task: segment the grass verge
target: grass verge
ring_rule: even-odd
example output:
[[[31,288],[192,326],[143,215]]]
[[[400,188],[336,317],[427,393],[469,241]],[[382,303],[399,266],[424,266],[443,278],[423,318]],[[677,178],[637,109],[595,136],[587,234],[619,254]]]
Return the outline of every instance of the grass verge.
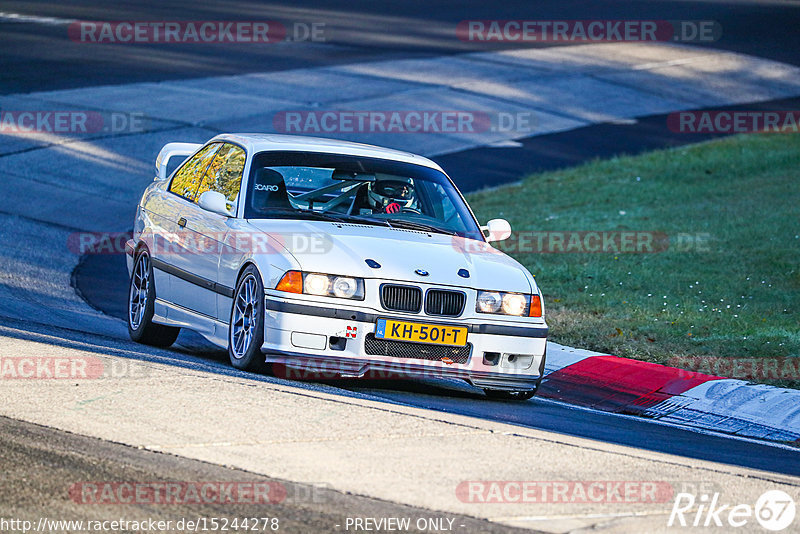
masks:
[[[552,340],[573,346],[710,373],[800,388],[800,142],[800,136],[788,134],[752,134],[634,156],[591,162],[574,168],[529,176],[520,183],[470,194],[468,199],[480,221],[498,217],[509,219],[515,232],[511,239],[498,245],[534,272],[545,298]],[[623,246],[624,232],[634,232],[633,252],[613,251]],[[586,252],[599,246],[600,252]]]

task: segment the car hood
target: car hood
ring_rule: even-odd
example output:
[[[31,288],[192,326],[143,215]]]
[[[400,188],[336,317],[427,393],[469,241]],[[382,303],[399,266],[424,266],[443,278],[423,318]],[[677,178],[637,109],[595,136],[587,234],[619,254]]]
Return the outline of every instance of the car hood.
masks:
[[[483,242],[443,234],[377,226],[311,221],[269,219],[248,221],[255,229],[266,234],[270,243],[279,245],[294,257],[303,271],[336,274],[483,289],[489,289],[527,293],[535,290],[535,283],[525,268],[513,259]],[[365,260],[372,260],[380,264],[381,268],[370,268]],[[459,275],[461,268],[469,272],[468,279]],[[427,276],[417,275],[417,270],[428,272]]]

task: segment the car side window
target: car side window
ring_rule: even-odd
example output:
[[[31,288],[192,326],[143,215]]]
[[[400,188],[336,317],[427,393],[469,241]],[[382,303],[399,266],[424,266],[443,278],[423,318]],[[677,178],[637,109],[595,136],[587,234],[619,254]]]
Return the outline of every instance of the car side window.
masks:
[[[226,142],[217,152],[207,171],[203,180],[195,195],[197,200],[205,191],[215,191],[223,194],[228,202],[228,209],[234,214],[236,210],[246,156],[244,149]]]
[[[194,201],[197,195],[197,191],[215,154],[221,145],[221,143],[213,143],[203,148],[177,171],[172,180],[168,190],[190,201]]]

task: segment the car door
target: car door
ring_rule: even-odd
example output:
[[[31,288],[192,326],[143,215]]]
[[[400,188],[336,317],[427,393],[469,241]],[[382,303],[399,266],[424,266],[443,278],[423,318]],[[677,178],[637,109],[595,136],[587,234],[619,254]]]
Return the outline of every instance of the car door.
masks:
[[[196,290],[187,291],[187,280],[195,278],[194,263],[190,256],[193,250],[185,228],[187,222],[184,214],[194,202],[199,187],[207,171],[222,143],[212,143],[201,149],[196,155],[189,159],[176,171],[164,193],[159,200],[158,210],[152,214],[153,224],[157,226],[154,236],[154,248],[151,252],[155,271],[157,295],[159,299],[187,307],[187,302],[192,300],[192,295]],[[170,310],[166,310],[167,317],[171,317]]]
[[[186,222],[185,229],[188,238],[186,245],[189,250],[187,257],[191,259],[191,271],[201,279],[193,281],[211,289],[201,293],[197,292],[182,299],[183,305],[210,317],[221,318],[227,323],[227,312],[218,313],[218,301],[220,297],[228,299],[228,304],[233,294],[233,288],[218,284],[221,256],[229,256],[232,251],[224,245],[226,236],[236,224],[235,216],[238,206],[238,200],[246,154],[242,147],[229,143],[224,143],[216,153],[195,195],[194,202],[186,206],[182,214]],[[208,211],[200,207],[198,203],[201,195],[207,191],[214,191],[223,194],[228,202],[227,207],[232,217]]]

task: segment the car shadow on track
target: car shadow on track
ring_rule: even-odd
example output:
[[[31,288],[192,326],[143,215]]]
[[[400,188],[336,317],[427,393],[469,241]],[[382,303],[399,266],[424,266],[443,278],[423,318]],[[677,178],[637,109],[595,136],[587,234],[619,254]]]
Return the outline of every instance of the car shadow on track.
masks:
[[[252,373],[236,369],[230,365],[227,351],[221,349],[211,344],[199,335],[188,331],[182,331],[176,343],[167,350],[139,344],[125,338],[114,337],[6,317],[0,317],[0,337],[27,341],[86,352],[102,356],[122,358],[148,363],[155,363],[180,368],[267,383],[286,385],[297,388],[345,396],[364,398],[366,395],[357,392],[355,388],[342,387],[348,383],[355,386],[355,380],[300,381],[284,378],[268,373]],[[442,395],[447,395],[447,389],[439,387]],[[385,381],[387,386],[391,382]]]

